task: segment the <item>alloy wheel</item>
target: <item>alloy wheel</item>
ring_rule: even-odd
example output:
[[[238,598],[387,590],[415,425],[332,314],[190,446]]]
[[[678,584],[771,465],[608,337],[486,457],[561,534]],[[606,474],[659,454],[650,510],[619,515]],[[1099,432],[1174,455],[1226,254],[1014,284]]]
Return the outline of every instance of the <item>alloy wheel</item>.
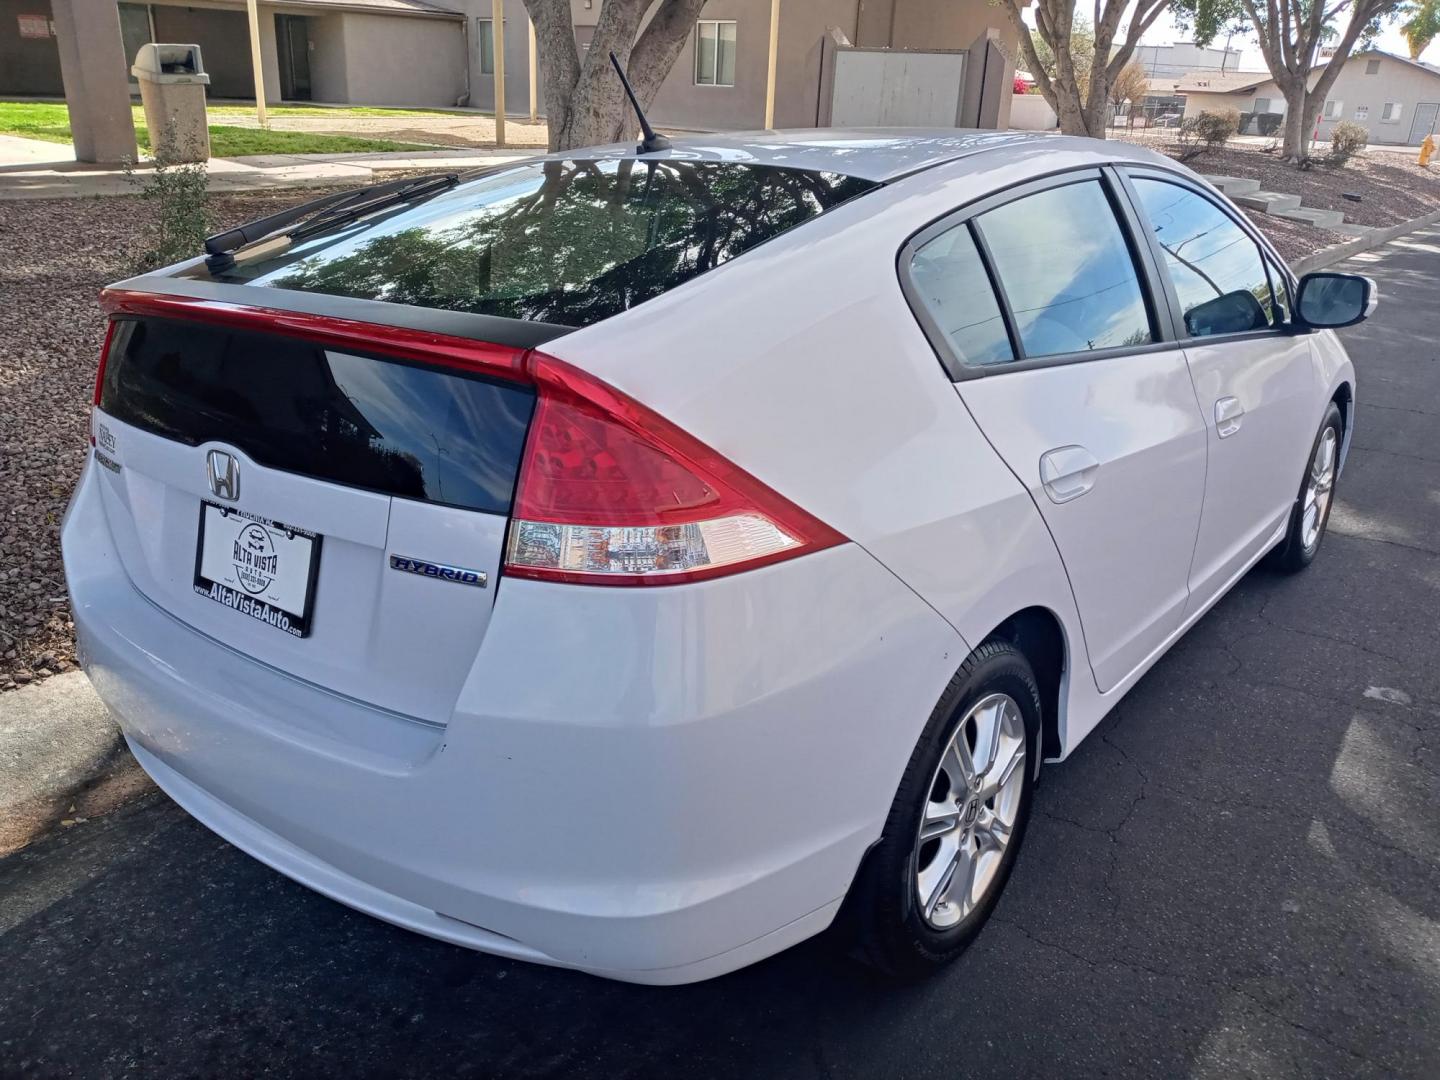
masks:
[[[977,701],[953,730],[933,776],[919,825],[914,860],[915,896],[924,923],[939,931],[955,926],[981,903],[996,880],[1018,816],[1025,782],[1026,729],[1018,704],[1004,693],[993,693]]]
[[[1328,426],[1322,434],[1311,461],[1301,512],[1301,542],[1306,552],[1313,549],[1318,543],[1332,497],[1336,470],[1338,441],[1334,426]]]

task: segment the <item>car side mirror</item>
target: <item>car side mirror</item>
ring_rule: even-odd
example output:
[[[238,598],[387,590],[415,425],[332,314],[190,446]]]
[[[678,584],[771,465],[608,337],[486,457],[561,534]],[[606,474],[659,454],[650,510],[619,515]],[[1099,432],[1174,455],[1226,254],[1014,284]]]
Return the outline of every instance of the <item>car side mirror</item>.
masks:
[[[1378,291],[1373,280],[1359,275],[1329,272],[1314,272],[1301,277],[1298,287],[1296,309],[1299,323],[1309,329],[1337,329],[1357,324],[1374,312],[1378,298]]]
[[[1269,323],[1263,307],[1251,291],[1241,289],[1214,298],[1190,309],[1183,317],[1187,332],[1193,337],[1200,337],[1247,332],[1268,327]]]

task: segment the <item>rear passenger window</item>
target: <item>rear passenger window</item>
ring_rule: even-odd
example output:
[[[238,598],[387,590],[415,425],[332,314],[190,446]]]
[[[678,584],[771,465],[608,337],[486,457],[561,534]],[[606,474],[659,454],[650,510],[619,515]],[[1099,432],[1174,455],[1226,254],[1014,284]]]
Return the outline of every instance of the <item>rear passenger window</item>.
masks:
[[[1001,312],[969,226],[961,224],[933,239],[918,250],[911,264],[912,282],[926,308],[959,359],[967,365],[990,365],[1011,361],[1014,357]]]
[[[1177,184],[1136,176],[1134,186],[1164,258],[1179,299],[1186,330],[1193,337],[1260,330],[1284,320],[1284,312],[1273,301],[1265,263],[1258,245],[1227,215],[1207,199]]]
[[[1147,344],[1154,339],[1135,264],[1118,221],[1100,181],[1091,180],[1046,190],[1008,203],[976,218],[1010,309],[1022,350],[1027,358]]]

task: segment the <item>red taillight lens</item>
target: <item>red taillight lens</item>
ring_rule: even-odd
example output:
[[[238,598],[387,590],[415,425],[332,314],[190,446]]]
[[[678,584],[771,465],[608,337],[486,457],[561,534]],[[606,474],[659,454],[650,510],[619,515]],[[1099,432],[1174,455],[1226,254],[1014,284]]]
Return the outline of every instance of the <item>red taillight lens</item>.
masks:
[[[505,572],[514,575],[591,584],[663,584],[694,580],[751,568],[841,543],[844,538],[688,434],[625,395],[552,357],[532,352],[526,365],[539,393],[515,500]]]
[[[109,354],[115,334],[115,321],[110,321],[107,326],[106,333],[99,360],[93,395],[89,439],[91,447],[96,445],[94,412],[100,404],[103,382]]]

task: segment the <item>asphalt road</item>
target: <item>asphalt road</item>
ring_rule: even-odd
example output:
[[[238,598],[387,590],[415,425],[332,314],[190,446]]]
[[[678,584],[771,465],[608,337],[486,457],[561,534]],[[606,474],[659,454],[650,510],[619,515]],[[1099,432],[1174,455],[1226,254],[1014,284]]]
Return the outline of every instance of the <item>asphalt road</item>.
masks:
[[[1440,287],[1440,229],[1351,262],[1379,280],[1384,300],[1376,318],[1347,334],[1359,373],[1359,428],[1326,543],[1315,565],[1294,579],[1253,572],[1146,678],[1066,764],[1047,771],[1024,852],[994,920],[971,951],[940,979],[896,988],[835,956],[823,938],[727,978],[675,990],[637,988],[481,956],[393,929],[304,890],[226,845],[160,797],[67,831],[0,862],[0,1074],[26,1076],[78,1075],[899,1077],[906,1076],[1440,1076],[1440,366],[1435,315]]]

